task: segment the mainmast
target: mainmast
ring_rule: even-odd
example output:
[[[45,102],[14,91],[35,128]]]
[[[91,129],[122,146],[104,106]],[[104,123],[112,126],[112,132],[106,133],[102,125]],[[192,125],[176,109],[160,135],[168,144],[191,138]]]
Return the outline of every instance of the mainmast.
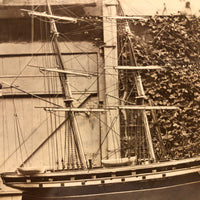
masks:
[[[152,139],[150,129],[148,120],[147,116],[146,111],[145,109],[142,109],[141,112],[144,125],[147,141],[149,152],[150,157],[154,163],[156,159],[153,147]],[[137,71],[134,74],[134,78],[138,94],[138,99],[137,104],[140,105],[144,105],[144,101],[146,97],[145,94],[141,78],[139,70],[135,70]],[[130,61],[132,65],[138,66],[137,63],[136,59],[134,57],[134,50],[133,48],[131,39],[129,33],[128,36],[128,40],[130,44],[130,48],[131,52]],[[127,22],[127,24],[129,30],[131,30]]]
[[[73,136],[74,134],[74,139],[78,154],[80,162],[83,168],[87,168],[87,163],[84,152],[83,147],[81,140],[80,134],[78,129],[77,124],[75,117],[75,115],[73,111],[67,111],[66,114],[66,118],[68,118],[72,130]],[[58,69],[63,70],[65,69],[63,60],[62,58],[60,49],[58,41],[59,33],[58,33],[55,21],[53,18],[49,18],[51,25],[50,27],[52,35],[52,39],[53,49],[56,55],[56,62],[58,66]],[[68,80],[66,73],[58,73],[59,75],[61,85],[64,98],[65,107],[68,108],[73,108],[73,101],[72,94]],[[47,1],[48,11],[51,16],[52,14],[52,12],[50,4],[48,0]]]

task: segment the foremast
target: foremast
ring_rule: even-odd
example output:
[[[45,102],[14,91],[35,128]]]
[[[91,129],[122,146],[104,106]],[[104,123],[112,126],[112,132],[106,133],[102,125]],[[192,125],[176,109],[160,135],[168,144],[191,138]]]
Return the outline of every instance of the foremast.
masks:
[[[73,137],[74,135],[74,140],[80,162],[82,168],[88,168],[87,166],[87,162],[85,156],[82,143],[81,140],[80,134],[78,129],[77,122],[75,118],[75,115],[73,111],[69,110],[70,111],[65,112],[65,116],[67,120],[68,119],[71,130],[72,128]],[[56,57],[56,61],[58,69],[63,70],[65,70],[64,64],[61,53],[58,41],[59,33],[58,33],[55,21],[53,18],[49,18],[50,22],[50,28],[52,35],[52,43],[53,49],[55,53]],[[72,94],[68,80],[67,74],[65,73],[58,73],[60,81],[64,99],[64,103],[66,108],[73,108],[73,101]],[[51,16],[52,14],[52,12],[50,4],[48,0],[47,1],[48,11]]]

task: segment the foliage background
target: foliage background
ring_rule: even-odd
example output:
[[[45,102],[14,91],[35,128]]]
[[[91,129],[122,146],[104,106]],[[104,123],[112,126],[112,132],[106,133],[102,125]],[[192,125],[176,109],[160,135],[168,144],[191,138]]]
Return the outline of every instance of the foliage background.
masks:
[[[163,142],[167,150],[167,158],[171,159],[175,159],[193,157],[200,154],[200,69],[199,65],[200,63],[200,19],[194,16],[182,16],[158,16],[152,17],[145,21],[132,21],[131,26],[133,37],[134,48],[137,64],[142,66],[151,65],[165,66],[164,70],[156,71],[145,71],[142,75],[145,89],[147,97],[153,100],[154,105],[170,105],[177,106],[181,109],[177,111],[158,111],[157,114],[158,117],[157,124],[161,129]],[[157,152],[159,156],[159,142],[154,134],[154,146]]]

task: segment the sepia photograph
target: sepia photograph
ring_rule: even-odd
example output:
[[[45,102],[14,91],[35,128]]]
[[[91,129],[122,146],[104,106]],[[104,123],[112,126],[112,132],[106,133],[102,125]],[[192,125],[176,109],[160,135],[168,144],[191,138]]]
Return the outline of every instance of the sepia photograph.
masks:
[[[196,0],[0,0],[0,200],[200,200],[200,1]]]

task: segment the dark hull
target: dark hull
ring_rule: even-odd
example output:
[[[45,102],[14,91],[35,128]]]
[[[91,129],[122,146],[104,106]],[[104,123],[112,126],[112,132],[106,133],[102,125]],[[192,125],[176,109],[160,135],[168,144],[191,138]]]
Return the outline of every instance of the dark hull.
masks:
[[[85,195],[81,196],[79,195],[71,197],[67,196],[52,197],[51,194],[51,190],[50,193],[45,197],[38,197],[23,193],[22,200],[75,200],[199,200],[200,198],[200,182],[192,182],[194,183],[183,184],[175,186],[167,187],[164,188],[142,189],[138,191],[134,190],[135,191],[127,191],[123,192],[123,191],[108,193],[97,194],[89,195]]]
[[[79,199],[88,200],[131,200],[135,199],[144,200],[169,200],[173,199],[178,200],[184,200],[193,199],[197,200],[200,199],[200,176],[198,172],[185,175],[170,177],[171,178],[164,177],[160,179],[153,179],[137,181],[129,182],[125,182],[109,184],[103,184],[92,186],[82,186],[70,188],[61,187],[61,188],[36,189],[29,191],[23,193],[23,200],[42,200],[46,199],[57,200],[81,200]]]

